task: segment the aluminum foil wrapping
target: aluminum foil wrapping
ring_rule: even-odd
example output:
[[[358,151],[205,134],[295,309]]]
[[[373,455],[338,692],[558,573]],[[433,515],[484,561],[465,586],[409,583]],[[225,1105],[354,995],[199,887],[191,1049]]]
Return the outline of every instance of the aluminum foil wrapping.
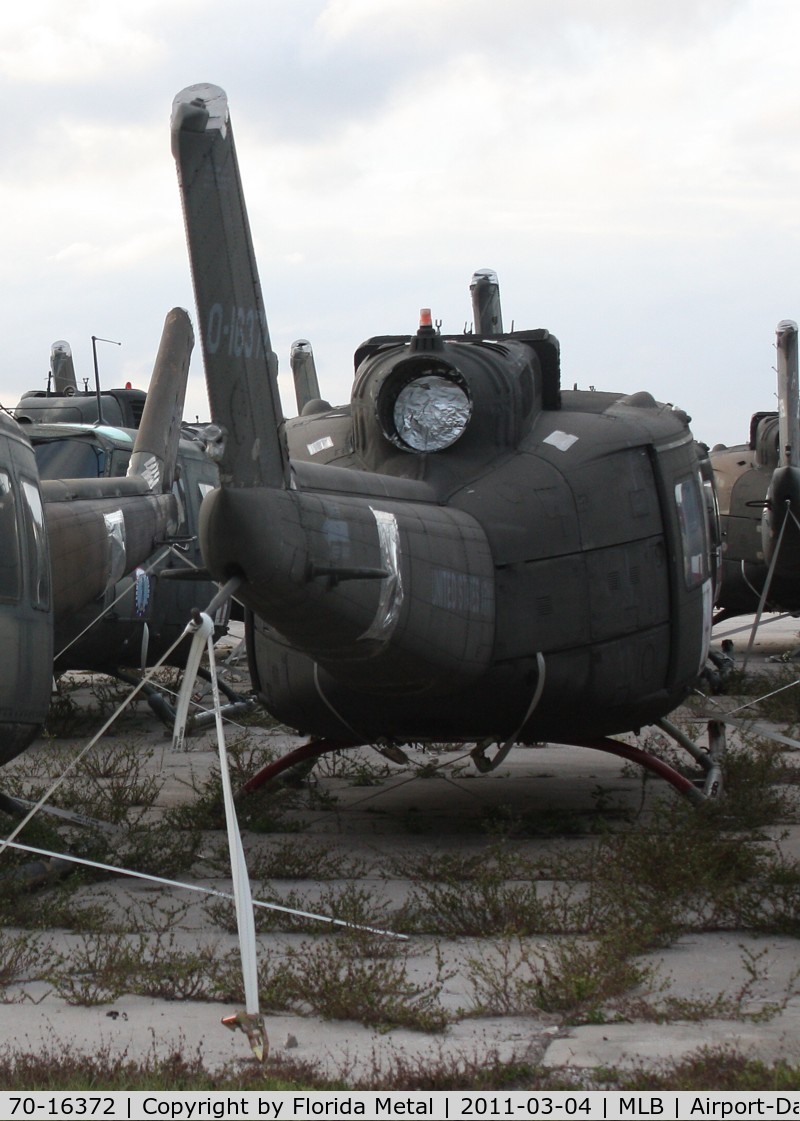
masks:
[[[417,451],[436,451],[450,446],[461,436],[468,422],[471,411],[471,404],[467,395],[459,385],[443,377],[429,376],[411,382],[399,392],[394,408],[394,421],[397,434],[406,445]]]

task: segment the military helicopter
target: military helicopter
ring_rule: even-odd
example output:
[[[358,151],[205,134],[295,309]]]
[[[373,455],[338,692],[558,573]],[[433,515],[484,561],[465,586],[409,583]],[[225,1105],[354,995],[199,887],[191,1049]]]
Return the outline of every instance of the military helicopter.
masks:
[[[800,608],[800,399],[798,387],[798,324],[785,320],[779,323],[775,334],[778,359],[778,412],[757,412],[751,419],[749,443],[729,448],[718,444],[710,454],[718,495],[723,546],[722,582],[718,600],[718,621],[733,616],[772,610],[797,612]]]
[[[546,330],[504,332],[492,274],[475,275],[476,331],[470,334],[442,335],[425,309],[415,334],[369,338],[356,349],[351,403],[330,410],[312,382],[299,418],[285,422],[243,194],[226,94],[217,86],[200,84],[181,91],[172,104],[172,147],[178,171],[213,425],[206,432],[207,453],[219,464],[221,487],[204,498],[200,521],[201,546],[208,570],[219,581],[239,581],[236,595],[250,611],[249,650],[254,683],[271,714],[313,738],[270,768],[269,775],[326,751],[368,742],[473,741],[478,769],[490,769],[514,743],[549,741],[597,747],[661,772],[686,793],[692,784],[645,751],[610,737],[662,720],[687,695],[706,659],[716,579],[708,463],[689,431],[687,415],[644,392],[629,394],[561,389],[559,341]],[[705,793],[718,789],[717,739],[708,751],[690,746],[706,772]]]
[[[129,677],[122,667],[144,666],[162,658],[181,635],[197,599],[207,603],[217,589],[199,570],[202,566],[197,539],[197,523],[202,497],[219,483],[216,466],[206,458],[194,427],[185,423],[180,426],[173,491],[177,500],[179,523],[175,541],[108,589],[101,599],[71,613],[57,623],[55,638],[55,670],[59,673],[73,668]],[[60,339],[52,345],[47,390],[26,392],[12,412],[35,449],[40,479],[120,477],[126,474],[148,394],[130,387],[100,391],[98,376],[96,391],[79,390],[69,343]],[[216,639],[227,632],[229,605],[216,616]],[[182,666],[185,658],[185,644],[168,656],[168,664]]]
[[[175,308],[167,317],[151,384],[126,474],[121,477],[40,479],[35,453],[23,427],[6,413],[0,413],[0,523],[3,545],[0,567],[0,636],[5,654],[0,690],[0,764],[9,761],[37,736],[50,704],[55,636],[69,629],[76,614],[105,595],[107,590],[151,556],[158,544],[172,539],[178,530],[178,507],[173,488],[176,454],[193,334],[187,313]]]

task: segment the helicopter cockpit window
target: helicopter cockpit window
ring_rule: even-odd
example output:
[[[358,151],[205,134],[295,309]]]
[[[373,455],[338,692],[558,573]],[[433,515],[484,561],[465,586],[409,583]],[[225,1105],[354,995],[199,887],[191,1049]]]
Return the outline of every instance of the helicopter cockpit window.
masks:
[[[436,452],[451,446],[461,437],[469,421],[472,405],[465,388],[455,380],[436,373],[424,373],[409,380],[399,391],[394,401],[392,412],[393,432],[386,432],[393,442],[412,450],[422,452]]]
[[[684,564],[684,575],[687,588],[692,589],[706,580],[709,574],[709,539],[706,507],[702,496],[700,482],[692,477],[675,484],[675,496],[682,541]]]
[[[0,470],[0,538],[2,545],[0,552],[0,600],[18,600],[20,593],[20,577],[19,546],[16,503],[10,477],[7,472]]]
[[[105,471],[105,451],[87,439],[60,438],[36,443],[34,447],[40,478],[45,479],[76,478],[102,478]]]

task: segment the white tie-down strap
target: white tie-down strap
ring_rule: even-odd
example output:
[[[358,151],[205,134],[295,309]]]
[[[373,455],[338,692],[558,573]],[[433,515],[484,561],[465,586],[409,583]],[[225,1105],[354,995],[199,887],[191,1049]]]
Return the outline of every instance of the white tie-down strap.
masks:
[[[220,769],[239,942],[246,1009],[222,1021],[231,1028],[240,1027],[247,1035],[254,1052],[259,1059],[263,1058],[267,1044],[266,1034],[259,1007],[256,940],[252,897],[230,779],[219,690],[215,670],[214,645],[214,623],[209,615],[200,612],[187,627],[187,632],[194,635],[183,678],[176,716],[173,746],[183,745],[190,700],[204,646],[208,653],[220,764]]]
[[[198,612],[184,630],[184,636],[194,635],[187,658],[177,703],[173,736],[173,750],[180,750],[184,748],[185,735],[191,698],[203,653],[207,643],[214,631],[213,620],[206,614]]]

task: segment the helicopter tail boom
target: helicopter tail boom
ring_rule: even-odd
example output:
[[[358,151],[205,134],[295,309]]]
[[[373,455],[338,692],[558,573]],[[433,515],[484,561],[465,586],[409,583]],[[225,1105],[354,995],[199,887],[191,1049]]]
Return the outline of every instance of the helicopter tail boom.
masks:
[[[195,339],[188,314],[183,308],[173,308],[167,315],[142,417],[128,469],[128,476],[141,476],[145,478],[151,490],[165,492],[170,491],[174,479],[190,359]]]
[[[172,149],[177,163],[212,418],[225,427],[218,452],[221,485],[287,487],[289,468],[277,380],[277,359],[271,345],[224,90],[214,85],[202,84],[186,88],[174,98],[172,116]]]

